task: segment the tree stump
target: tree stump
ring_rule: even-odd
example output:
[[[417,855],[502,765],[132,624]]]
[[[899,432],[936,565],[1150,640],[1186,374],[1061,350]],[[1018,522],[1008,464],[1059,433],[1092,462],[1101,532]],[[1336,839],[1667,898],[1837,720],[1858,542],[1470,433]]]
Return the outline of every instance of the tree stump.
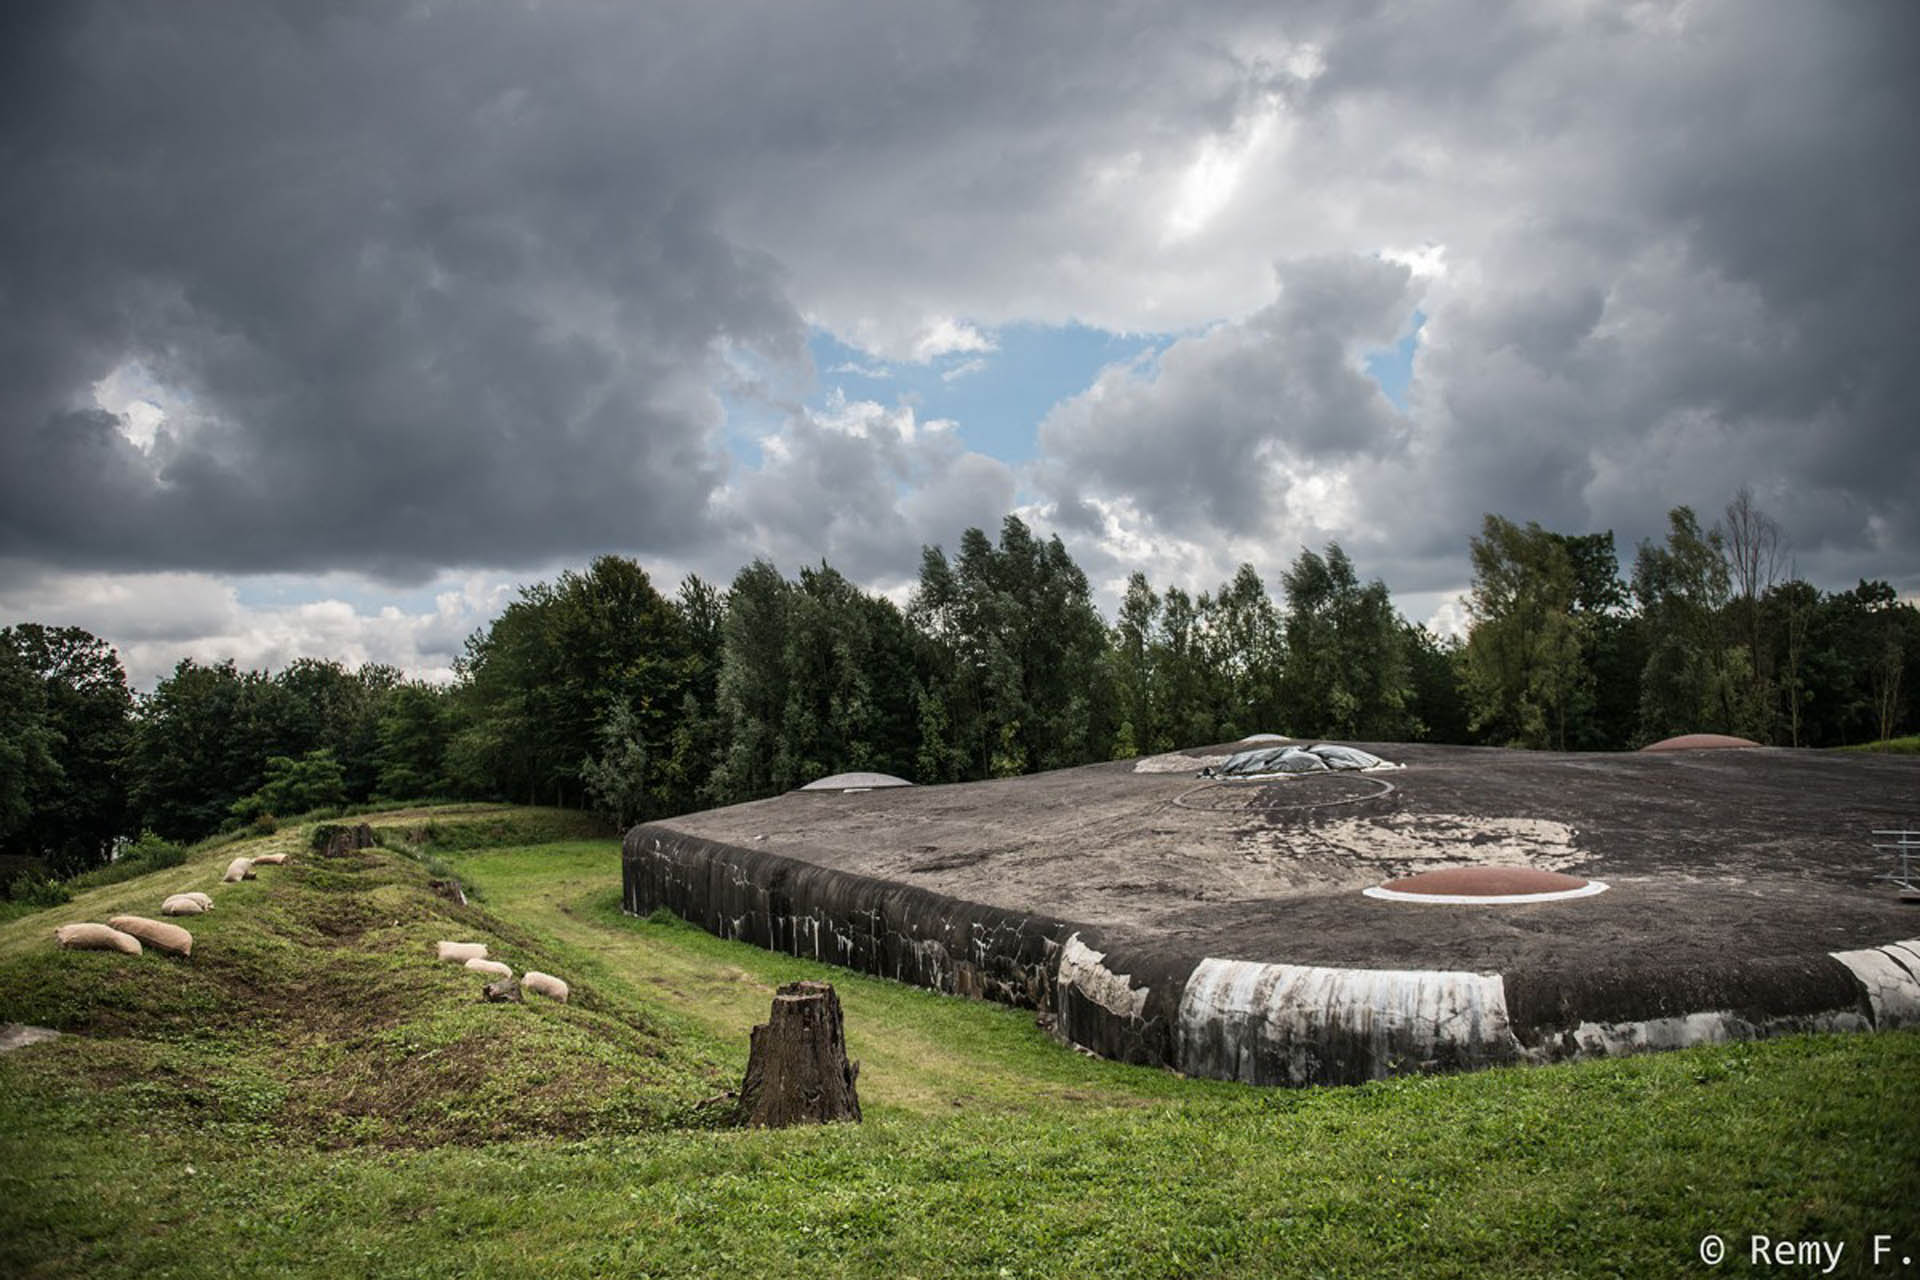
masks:
[[[855,1086],[859,1065],[846,1057],[842,1009],[830,984],[803,981],[784,985],[776,991],[769,1022],[751,1029],[750,1058],[739,1099],[739,1119],[749,1126],[775,1128],[807,1123],[858,1122],[861,1117]]]
[[[313,847],[327,857],[343,857],[358,850],[373,847],[377,842],[370,824],[362,823],[352,827],[329,824],[323,824],[315,827],[312,838]]]

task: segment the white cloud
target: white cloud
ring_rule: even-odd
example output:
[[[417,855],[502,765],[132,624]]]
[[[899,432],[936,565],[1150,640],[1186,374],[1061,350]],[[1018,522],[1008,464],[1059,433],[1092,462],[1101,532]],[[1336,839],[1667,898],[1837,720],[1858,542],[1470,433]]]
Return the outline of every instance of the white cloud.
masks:
[[[158,429],[170,419],[164,404],[170,397],[141,363],[129,360],[119,365],[91,387],[94,405],[117,417],[119,430],[131,444],[147,454],[154,450]]]
[[[874,380],[885,380],[892,377],[891,371],[881,364],[863,365],[849,361],[831,367],[827,372],[831,374],[850,374]]]
[[[729,573],[754,556],[767,556],[789,572],[824,558],[855,580],[885,591],[902,589],[917,573],[921,545],[952,544],[967,526],[994,528],[1015,501],[1014,471],[1005,462],[965,449],[949,420],[920,420],[913,406],[849,399],[836,391],[822,410],[797,410],[774,435],[762,440],[762,465],[738,470],[717,502],[734,560],[718,572]]]
[[[972,325],[949,317],[942,317],[929,322],[915,339],[912,348],[912,358],[921,363],[929,362],[938,357],[958,353],[990,352],[996,349],[991,338]]]
[[[1275,164],[1279,139],[1284,139],[1284,102],[1276,95],[1267,95],[1253,114],[1239,121],[1226,135],[1201,138],[1193,159],[1179,179],[1173,206],[1167,217],[1164,238],[1169,243],[1186,240],[1205,230],[1235,197],[1248,171],[1258,164]]]
[[[387,593],[376,585],[341,577],[307,584],[299,590],[323,592],[329,587],[369,599],[361,605],[333,597],[264,604],[243,603],[241,588],[246,582],[197,573],[156,574],[61,574],[25,578],[0,586],[0,619],[80,627],[116,646],[133,687],[149,690],[184,657],[204,663],[231,660],[243,669],[280,669],[300,657],[336,659],[353,668],[368,662],[391,664],[414,678],[448,682],[467,634],[487,623],[513,596],[512,582],[499,576],[471,573],[443,582],[429,606],[409,609],[378,601]]]

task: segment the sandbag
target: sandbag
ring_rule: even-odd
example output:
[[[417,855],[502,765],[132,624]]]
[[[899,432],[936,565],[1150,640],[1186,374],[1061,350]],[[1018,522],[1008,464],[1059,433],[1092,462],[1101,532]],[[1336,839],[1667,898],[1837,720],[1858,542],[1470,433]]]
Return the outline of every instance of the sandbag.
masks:
[[[1330,767],[1327,761],[1307,750],[1291,747],[1267,765],[1268,772],[1295,774],[1327,771]]]
[[[1318,756],[1296,746],[1288,746],[1252,750],[1233,754],[1216,770],[1220,775],[1235,777],[1260,776],[1270,774],[1292,774],[1327,770],[1328,764]]]
[[[1337,744],[1323,743],[1309,748],[1310,752],[1323,760],[1332,768],[1338,770],[1362,770],[1376,768],[1385,762],[1381,758],[1361,749]]]
[[[255,879],[256,875],[253,869],[253,860],[246,857],[237,857],[231,861],[223,878],[224,883],[237,883],[244,879]]]
[[[203,914],[209,908],[190,895],[174,895],[167,898],[160,907],[164,916],[187,916]]]
[[[542,995],[561,1003],[567,1003],[570,989],[565,981],[551,975],[536,971],[528,971],[521,976],[520,983],[523,990]]]
[[[486,944],[442,940],[437,943],[438,960],[462,964],[471,959],[486,959],[488,950]]]
[[[149,945],[172,954],[187,956],[191,954],[193,939],[187,930],[177,925],[136,916],[123,915],[110,918],[109,923],[112,927],[132,936]]]
[[[253,866],[268,865],[282,865],[287,862],[288,856],[285,852],[256,855],[251,859]]]
[[[131,955],[139,955],[142,951],[141,942],[131,935],[108,925],[88,922],[63,925],[54,930],[56,941],[62,949],[111,950]]]
[[[512,973],[511,967],[502,962],[490,959],[476,957],[469,959],[465,962],[465,968],[477,972],[485,973],[501,977],[509,977]]]

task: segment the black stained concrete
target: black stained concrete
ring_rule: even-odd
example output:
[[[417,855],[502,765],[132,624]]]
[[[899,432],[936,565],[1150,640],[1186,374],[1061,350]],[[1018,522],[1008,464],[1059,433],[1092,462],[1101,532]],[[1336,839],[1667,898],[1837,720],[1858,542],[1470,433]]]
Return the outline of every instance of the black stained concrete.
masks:
[[[1711,1007],[1787,1015],[1845,1006],[1858,997],[1852,978],[1826,954],[1920,935],[1920,907],[1899,903],[1869,845],[1873,828],[1920,824],[1920,759],[1777,749],[1639,754],[1575,754],[1358,743],[1405,768],[1371,775],[1330,774],[1266,783],[1210,784],[1190,770],[1144,774],[1125,761],[1002,781],[846,794],[800,792],[637,827],[628,842],[628,909],[665,904],[723,934],[770,902],[764,883],[810,882],[802,895],[775,889],[781,903],[848,904],[842,928],[874,931],[859,969],[1047,1008],[1053,995],[1042,973],[1070,932],[1109,955],[1106,967],[1151,981],[1147,1037],[1167,1036],[1179,979],[1202,957],[1362,968],[1467,970],[1503,974],[1516,1028],[1673,1015]],[[1611,885],[1602,895],[1554,903],[1484,906],[1378,902],[1360,889],[1411,873],[1488,861],[1566,871]],[[1017,943],[993,973],[932,973],[913,939],[938,934],[962,958],[966,932],[976,903]],[[701,851],[699,891],[667,883],[691,874],[655,857],[636,888],[635,839]],[[1090,1046],[1116,1057],[1156,1060],[1136,1026],[1121,1044]],[[763,945],[804,953],[773,924],[745,927]]]

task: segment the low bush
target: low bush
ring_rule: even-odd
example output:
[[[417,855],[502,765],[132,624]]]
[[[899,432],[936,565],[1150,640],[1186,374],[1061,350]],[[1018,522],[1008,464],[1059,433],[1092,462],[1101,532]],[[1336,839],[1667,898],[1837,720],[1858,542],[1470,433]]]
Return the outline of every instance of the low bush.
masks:
[[[120,856],[107,865],[71,878],[66,884],[71,890],[86,889],[119,883],[158,870],[181,865],[187,857],[184,849],[147,830],[121,852]]]
[[[10,883],[7,896],[13,902],[35,909],[39,909],[61,905],[71,900],[71,890],[63,883],[30,873],[23,873]]]

